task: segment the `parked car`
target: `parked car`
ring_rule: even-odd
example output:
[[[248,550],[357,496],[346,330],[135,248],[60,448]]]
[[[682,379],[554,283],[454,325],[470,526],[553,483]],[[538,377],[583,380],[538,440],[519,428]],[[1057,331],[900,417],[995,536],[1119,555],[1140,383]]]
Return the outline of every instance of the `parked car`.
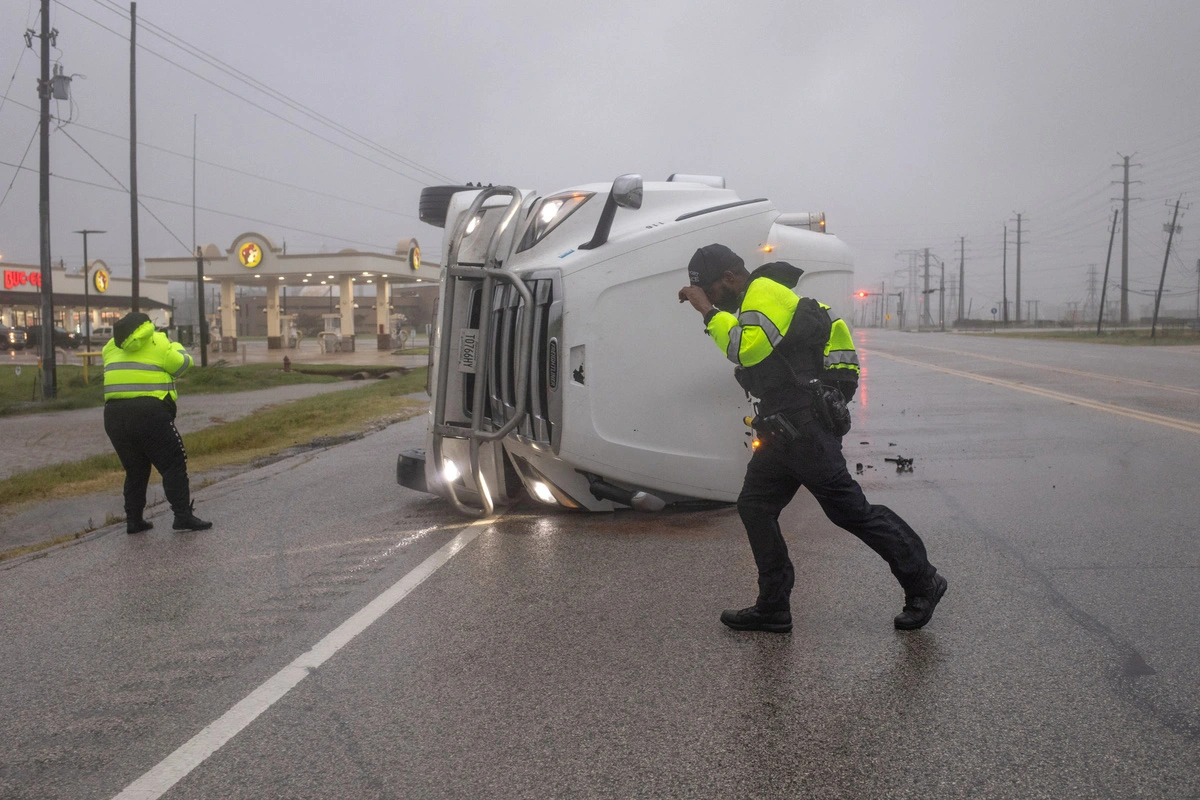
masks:
[[[111,325],[101,325],[93,328],[91,334],[91,342],[93,348],[99,348],[106,344],[109,340],[113,338],[113,329]]]
[[[0,350],[21,350],[25,348],[27,343],[25,331],[19,328],[0,325]]]
[[[53,332],[53,345],[57,348],[76,349],[83,343],[83,338],[78,334],[72,333],[59,326],[55,326]],[[40,325],[30,325],[25,330],[27,347],[40,347],[42,329]]]

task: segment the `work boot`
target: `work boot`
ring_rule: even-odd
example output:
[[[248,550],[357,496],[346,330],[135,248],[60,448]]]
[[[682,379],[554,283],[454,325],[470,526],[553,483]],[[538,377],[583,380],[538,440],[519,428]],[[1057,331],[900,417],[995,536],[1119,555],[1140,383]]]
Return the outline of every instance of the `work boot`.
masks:
[[[139,517],[127,519],[127,534],[138,534],[152,529],[154,525],[150,522],[145,520],[139,516]]]
[[[913,630],[921,628],[929,622],[938,603],[947,589],[947,580],[936,573],[918,592],[906,592],[906,598],[905,605],[901,613],[894,618],[894,625],[896,629],[905,630]]]
[[[178,531],[182,530],[193,531],[205,530],[211,528],[213,523],[201,520],[193,514],[194,506],[194,500],[184,511],[175,513],[173,529]]]
[[[726,610],[721,613],[720,621],[731,629],[747,631],[758,630],[777,633],[786,633],[792,631],[792,618],[789,610],[768,611],[759,609],[756,605],[740,610]]]

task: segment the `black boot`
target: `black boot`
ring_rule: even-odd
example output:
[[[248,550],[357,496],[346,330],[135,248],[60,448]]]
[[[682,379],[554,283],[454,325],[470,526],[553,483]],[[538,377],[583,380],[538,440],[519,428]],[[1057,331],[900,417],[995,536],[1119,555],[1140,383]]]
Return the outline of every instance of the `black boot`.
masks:
[[[906,592],[906,601],[903,611],[894,618],[894,625],[896,629],[905,630],[919,629],[929,622],[938,603],[947,589],[947,580],[936,573],[922,588],[915,592]]]
[[[141,515],[127,518],[127,534],[138,534],[152,529],[154,525],[150,522],[143,519]]]
[[[213,523],[201,520],[194,515],[194,501],[181,512],[176,510],[174,520],[173,529],[179,531],[180,530],[193,531],[205,530],[211,528]]]
[[[785,633],[792,630],[792,618],[788,609],[773,611],[762,610],[754,606],[739,610],[729,610],[723,611],[720,617],[720,621],[731,629],[748,631],[757,630],[778,633]]]

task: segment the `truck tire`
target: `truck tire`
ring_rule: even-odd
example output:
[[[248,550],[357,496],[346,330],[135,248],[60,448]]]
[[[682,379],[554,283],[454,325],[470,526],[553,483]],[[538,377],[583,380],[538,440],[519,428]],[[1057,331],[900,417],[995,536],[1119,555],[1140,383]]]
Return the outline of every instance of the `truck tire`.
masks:
[[[448,207],[453,195],[461,191],[469,190],[476,187],[461,185],[441,185],[422,188],[419,203],[419,219],[423,222],[441,228],[445,227]]]

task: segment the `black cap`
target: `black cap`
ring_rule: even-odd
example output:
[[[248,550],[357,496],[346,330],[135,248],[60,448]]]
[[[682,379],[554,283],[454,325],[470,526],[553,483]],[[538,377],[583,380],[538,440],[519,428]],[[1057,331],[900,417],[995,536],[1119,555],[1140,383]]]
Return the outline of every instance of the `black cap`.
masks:
[[[122,347],[129,336],[145,323],[151,320],[145,313],[139,312],[130,312],[115,323],[113,327],[113,331],[115,343],[118,348]]]
[[[735,272],[744,267],[744,261],[728,247],[719,243],[715,243],[699,248],[689,262],[688,269],[690,284],[694,286],[705,287],[709,286],[721,278],[726,271],[731,271]]]

